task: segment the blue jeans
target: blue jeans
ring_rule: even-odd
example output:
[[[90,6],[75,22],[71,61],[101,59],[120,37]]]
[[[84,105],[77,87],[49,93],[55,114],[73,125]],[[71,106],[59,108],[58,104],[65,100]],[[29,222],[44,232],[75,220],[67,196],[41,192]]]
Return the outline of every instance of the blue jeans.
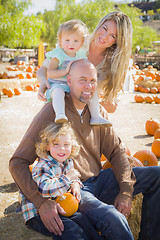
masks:
[[[101,171],[97,177],[93,177],[84,182],[83,181],[84,187],[82,191],[81,190],[82,198],[81,203],[79,208],[80,212],[86,214],[89,218],[94,227],[99,231],[101,231],[103,239],[112,240],[128,240],[133,239],[133,237],[127,222],[126,218],[113,207],[114,201],[116,197],[119,192],[119,186],[117,181],[113,173],[112,169],[107,169]],[[143,195],[142,217],[141,226],[141,230],[139,236],[139,240],[159,240],[160,238],[159,215],[160,217],[160,201],[159,203],[160,195],[160,167],[138,167],[133,169],[137,180],[134,187],[134,191],[133,196],[141,192]]]
[[[31,219],[26,223],[27,227],[32,229],[47,236],[52,236],[52,239],[57,240],[101,240],[103,239],[94,228],[90,222],[87,217],[82,214],[78,212],[69,218],[61,216],[64,226],[64,230],[62,234],[62,236],[57,236],[54,234],[48,231],[48,230],[44,225],[39,215]]]

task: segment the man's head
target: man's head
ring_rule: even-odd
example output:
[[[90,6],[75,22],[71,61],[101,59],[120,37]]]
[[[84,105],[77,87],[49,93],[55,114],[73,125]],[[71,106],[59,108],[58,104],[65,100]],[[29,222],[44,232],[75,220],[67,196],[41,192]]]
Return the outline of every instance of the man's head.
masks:
[[[67,80],[68,84],[70,88],[70,92],[74,104],[77,109],[83,109],[85,105],[89,103],[90,100],[93,96],[96,90],[97,86],[97,72],[93,64],[89,62],[89,61],[85,59],[80,59],[82,60],[78,60],[72,63],[69,74],[68,73]]]

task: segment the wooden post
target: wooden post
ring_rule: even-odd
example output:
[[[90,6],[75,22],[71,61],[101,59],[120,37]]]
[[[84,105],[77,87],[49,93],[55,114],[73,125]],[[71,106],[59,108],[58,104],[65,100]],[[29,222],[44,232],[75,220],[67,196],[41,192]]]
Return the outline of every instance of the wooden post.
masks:
[[[39,46],[38,47],[38,65],[41,66],[42,66],[42,64],[44,60],[44,47],[43,42],[40,42]]]

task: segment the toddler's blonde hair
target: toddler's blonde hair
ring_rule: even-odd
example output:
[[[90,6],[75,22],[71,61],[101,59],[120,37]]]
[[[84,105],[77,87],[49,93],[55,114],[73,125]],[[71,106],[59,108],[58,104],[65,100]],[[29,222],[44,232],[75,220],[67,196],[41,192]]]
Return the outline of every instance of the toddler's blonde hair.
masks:
[[[47,149],[50,143],[54,142],[57,139],[61,136],[64,135],[68,135],[68,133],[71,137],[72,147],[70,158],[74,157],[78,155],[80,149],[80,145],[78,143],[74,134],[74,132],[70,124],[70,123],[61,124],[57,124],[53,122],[53,123],[48,124],[40,133],[40,141],[37,142],[35,146],[36,148],[36,152],[39,157],[44,158],[46,157],[48,153]]]
[[[81,20],[75,19],[73,20],[71,20],[64,23],[60,26],[59,30],[57,36],[58,34],[58,38],[59,44],[60,46],[60,42],[62,37],[62,33],[66,33],[71,34],[76,32],[80,34],[82,37],[83,41],[84,43],[84,41],[88,36],[89,35],[88,30],[86,26]]]

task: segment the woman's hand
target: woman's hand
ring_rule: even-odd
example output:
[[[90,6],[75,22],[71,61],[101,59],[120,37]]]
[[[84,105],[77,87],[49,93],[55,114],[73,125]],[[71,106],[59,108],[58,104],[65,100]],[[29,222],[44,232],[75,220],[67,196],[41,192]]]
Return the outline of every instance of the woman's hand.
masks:
[[[108,113],[112,113],[116,111],[118,105],[117,104],[117,103],[109,101],[110,100],[102,100],[100,103],[106,110]]]

